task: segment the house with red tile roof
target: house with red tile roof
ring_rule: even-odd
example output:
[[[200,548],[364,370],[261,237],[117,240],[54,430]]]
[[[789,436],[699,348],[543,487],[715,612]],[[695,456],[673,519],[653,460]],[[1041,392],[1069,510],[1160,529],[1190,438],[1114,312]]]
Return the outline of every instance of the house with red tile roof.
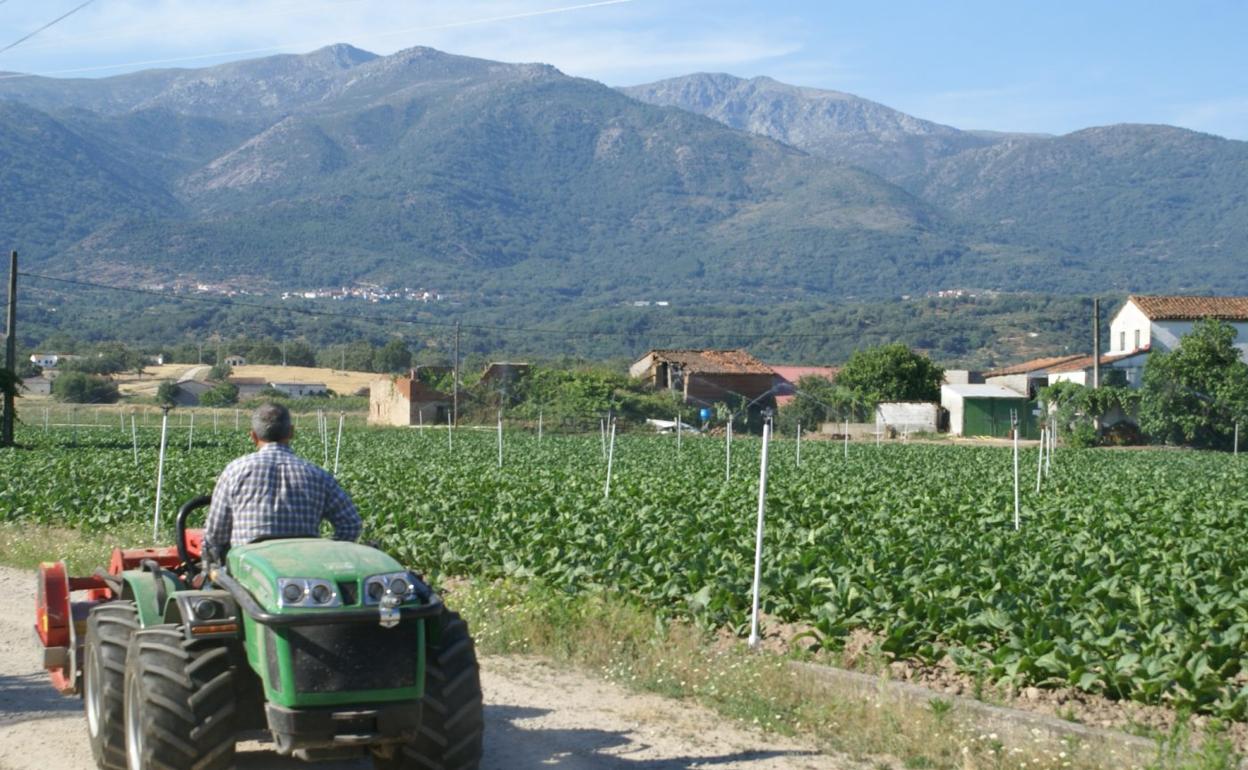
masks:
[[[765,404],[773,392],[775,374],[772,369],[744,350],[686,349],[653,349],[631,365],[629,372],[631,377],[642,380],[655,389],[666,389],[678,392],[684,402],[707,405],[739,399],[756,404]]]
[[[1235,345],[1248,360],[1248,297],[1180,296],[1157,296],[1131,295],[1111,320],[1108,353],[1117,355],[1146,350],[1171,350],[1179,346],[1181,338],[1192,330],[1199,320],[1214,318],[1225,321],[1238,331]]]

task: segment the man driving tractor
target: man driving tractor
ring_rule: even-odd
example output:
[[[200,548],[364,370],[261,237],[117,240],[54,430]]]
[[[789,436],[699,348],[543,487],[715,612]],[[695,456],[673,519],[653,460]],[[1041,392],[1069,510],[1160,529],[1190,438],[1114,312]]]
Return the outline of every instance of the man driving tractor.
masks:
[[[351,499],[329,472],[297,456],[289,446],[294,430],[289,410],[280,404],[268,403],[259,407],[252,415],[250,437],[258,450],[229,463],[216,481],[203,538],[209,547],[222,556],[229,548],[262,539],[286,537],[318,537],[322,519],[333,525],[335,540],[355,541],[363,529],[361,519]]]

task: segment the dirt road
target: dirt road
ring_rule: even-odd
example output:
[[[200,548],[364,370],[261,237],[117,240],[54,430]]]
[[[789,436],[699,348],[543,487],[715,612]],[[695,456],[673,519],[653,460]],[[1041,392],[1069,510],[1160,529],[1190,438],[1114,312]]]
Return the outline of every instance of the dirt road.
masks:
[[[687,703],[631,693],[613,685],[570,672],[555,669],[537,660],[511,657],[489,657],[482,660],[486,726],[484,770],[521,770],[551,766],[567,770],[679,770],[704,766],[732,770],[837,770],[867,766],[849,759],[818,753],[796,743],[748,731]],[[80,699],[58,696],[41,670],[33,641],[33,574],[0,567],[0,770],[89,770],[93,768]],[[366,761],[310,765],[278,757],[259,742],[240,745],[239,770],[311,768],[364,770],[372,765]]]

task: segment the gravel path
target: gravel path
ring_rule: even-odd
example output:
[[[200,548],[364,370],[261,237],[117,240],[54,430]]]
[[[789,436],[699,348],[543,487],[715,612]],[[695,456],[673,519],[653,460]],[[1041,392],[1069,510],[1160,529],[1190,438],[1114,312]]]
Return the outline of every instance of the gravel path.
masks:
[[[848,758],[826,755],[788,740],[747,730],[688,703],[629,692],[611,684],[547,665],[539,660],[506,656],[481,659],[486,723],[484,770],[520,770],[550,766],[566,770],[680,770],[702,766],[730,770],[836,770],[867,767]],[[0,567],[0,770],[93,770],[80,700],[57,695],[40,668],[33,637],[34,574]],[[308,767],[329,770],[364,770],[372,765],[366,761],[309,765],[275,756],[261,743],[251,742],[240,745],[239,770],[277,770]]]

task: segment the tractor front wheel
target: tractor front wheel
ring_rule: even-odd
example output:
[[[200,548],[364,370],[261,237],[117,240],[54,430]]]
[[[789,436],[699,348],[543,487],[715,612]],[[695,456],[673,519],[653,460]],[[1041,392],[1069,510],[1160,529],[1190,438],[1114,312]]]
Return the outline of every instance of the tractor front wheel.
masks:
[[[125,739],[128,770],[154,770],[158,768],[195,768],[199,770],[222,770],[233,766],[235,754],[235,676],[229,648],[207,641],[187,640],[179,626],[165,625],[134,633],[130,644],[125,677]]]
[[[124,719],[124,686],[127,652],[131,636],[139,627],[137,610],[133,601],[113,601],[93,608],[88,618],[84,650],[83,696],[91,748],[97,767],[103,770],[126,770]]]
[[[441,629],[436,643],[428,646],[426,654],[426,684],[422,707],[420,732],[417,738],[401,747],[390,757],[374,756],[374,767],[379,770],[476,770],[482,758],[483,706],[478,665],[474,646],[465,621],[455,612],[446,610],[441,617]]]

